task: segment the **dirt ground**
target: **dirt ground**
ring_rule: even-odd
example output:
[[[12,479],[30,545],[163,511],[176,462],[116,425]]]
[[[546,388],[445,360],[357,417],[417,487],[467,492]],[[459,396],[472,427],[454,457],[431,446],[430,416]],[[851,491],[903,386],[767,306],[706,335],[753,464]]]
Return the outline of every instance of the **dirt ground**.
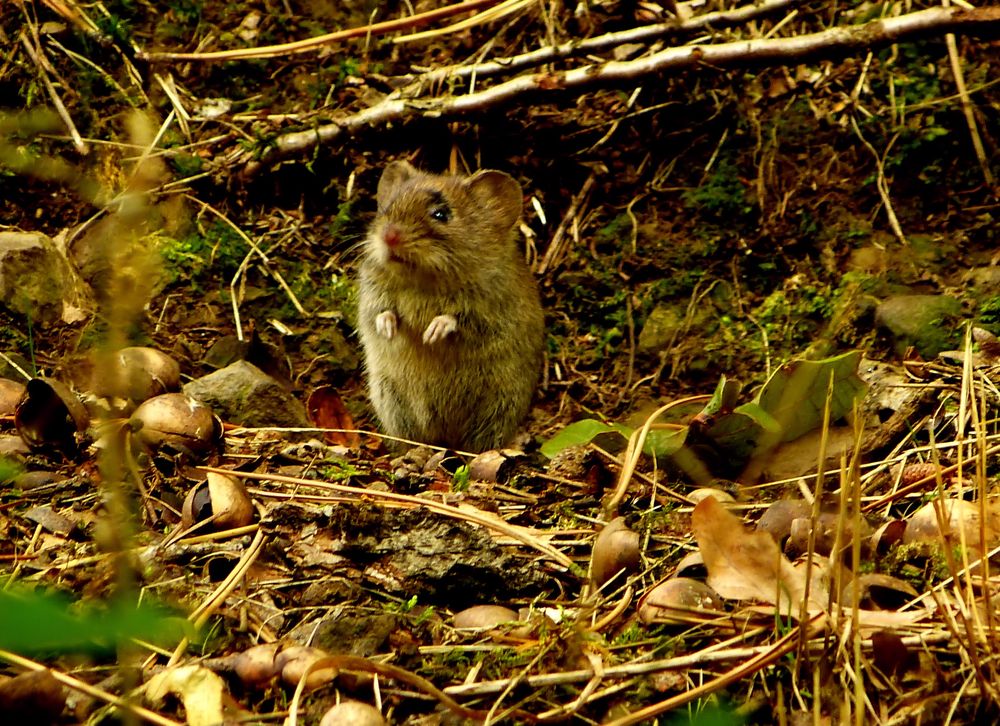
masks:
[[[230,2],[114,0],[91,5],[45,0],[0,9],[0,231],[39,232],[53,238],[85,282],[71,316],[41,320],[5,291],[0,350],[31,373],[68,381],[84,394],[96,352],[142,344],[170,354],[186,383],[242,357],[260,367],[302,404],[323,386],[327,426],[373,432],[357,336],[355,275],[383,165],[401,157],[433,172],[500,169],[519,180],[526,200],[520,231],[546,310],[546,368],[519,453],[484,462],[419,450],[401,458],[372,435],[296,435],[230,425],[212,453],[135,454],[125,433],[112,470],[88,444],[101,437],[91,429],[79,451],[14,453],[15,471],[53,474],[41,488],[13,482],[0,497],[0,565],[16,579],[104,603],[116,592],[143,592],[202,627],[190,644],[146,644],[88,656],[33,652],[36,661],[100,689],[53,712],[54,723],[118,721],[108,697],[128,696],[170,722],[190,721],[203,690],[178,677],[163,700],[140,695],[138,684],[184,665],[222,676],[227,722],[318,721],[338,697],[373,703],[390,723],[574,721],[584,723],[978,723],[997,718],[994,581],[973,562],[995,546],[996,351],[980,336],[975,359],[959,355],[968,326],[999,335],[1000,18],[993,9],[945,8],[929,3],[682,3],[676,21],[670,3],[507,0],[451,13],[443,2]],[[717,447],[718,412],[691,424],[722,378],[741,383],[743,404],[788,360],[832,360],[855,349],[888,367],[860,377],[906,393],[905,401],[865,398],[868,432],[838,416],[808,426],[854,445],[823,474],[746,475],[747,459]],[[246,528],[181,536],[181,509],[206,466],[232,471],[254,505]],[[258,644],[316,647],[335,671],[303,695],[279,668],[254,681],[236,659]],[[675,419],[697,464],[625,445],[655,408],[698,395]],[[590,561],[597,534],[614,515],[624,516],[627,575],[595,594]],[[929,539],[890,535],[931,500],[976,504],[975,523],[933,516]],[[528,623],[471,632],[455,627],[454,613],[479,604],[532,609]],[[919,318],[916,331],[900,332],[883,305],[914,296],[955,298],[954,314]],[[793,527],[754,529],[779,499],[804,502],[808,547],[788,546]],[[592,419],[628,427],[556,453],[542,446],[570,424]],[[815,556],[822,533],[836,530],[824,554],[823,603],[784,568]],[[658,582],[683,575],[697,583],[668,614],[644,611]],[[735,497],[735,509],[695,504],[705,484]],[[66,518],[59,526],[26,515],[40,507]],[[781,614],[784,587],[804,609]],[[10,676],[31,668],[0,653]],[[920,30],[895,30],[894,21],[916,17]],[[548,46],[563,50],[533,61],[527,54]],[[354,29],[303,48],[295,43]]]

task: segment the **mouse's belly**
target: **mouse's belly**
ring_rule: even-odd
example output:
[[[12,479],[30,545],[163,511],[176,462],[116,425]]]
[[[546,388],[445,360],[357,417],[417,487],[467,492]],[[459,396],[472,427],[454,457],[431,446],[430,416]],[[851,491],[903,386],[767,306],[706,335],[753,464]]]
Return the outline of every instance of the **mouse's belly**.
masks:
[[[375,411],[387,433],[394,436],[467,450],[479,450],[502,445],[508,439],[530,403],[530,390],[527,396],[511,392],[521,388],[504,379],[509,376],[510,361],[481,348],[467,345],[461,348],[448,340],[429,345],[421,343],[415,344],[402,338],[389,341],[377,351],[369,351],[368,367],[370,392]],[[530,377],[530,372],[524,370],[521,377]]]

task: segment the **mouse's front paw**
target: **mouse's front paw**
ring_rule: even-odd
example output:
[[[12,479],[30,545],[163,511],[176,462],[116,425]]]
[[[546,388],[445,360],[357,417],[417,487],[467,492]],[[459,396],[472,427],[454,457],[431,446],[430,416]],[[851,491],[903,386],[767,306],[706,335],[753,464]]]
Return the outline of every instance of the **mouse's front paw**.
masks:
[[[389,309],[378,314],[375,319],[375,329],[378,334],[387,339],[392,339],[396,333],[398,325],[398,320],[396,314]]]
[[[438,342],[457,330],[457,319],[453,316],[444,314],[434,317],[424,332],[422,341],[426,344],[432,344]]]

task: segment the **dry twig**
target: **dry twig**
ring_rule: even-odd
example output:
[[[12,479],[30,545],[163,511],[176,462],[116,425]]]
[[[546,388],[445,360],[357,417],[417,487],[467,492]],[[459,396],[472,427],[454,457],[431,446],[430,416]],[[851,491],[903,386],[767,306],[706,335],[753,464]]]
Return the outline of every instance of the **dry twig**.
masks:
[[[314,129],[280,135],[258,157],[258,152],[236,152],[223,163],[243,165],[247,174],[253,174],[285,157],[372,126],[380,126],[411,116],[439,118],[486,110],[534,94],[547,94],[632,82],[653,74],[699,66],[718,67],[797,62],[812,58],[839,56],[857,50],[869,50],[905,40],[958,31],[985,36],[996,34],[1000,29],[1000,8],[963,9],[953,8],[935,8],[849,27],[840,27],[789,38],[747,40],[711,45],[671,47],[632,61],[613,61],[586,65],[563,71],[521,75],[483,90],[459,96],[412,98],[397,90],[377,104]]]
[[[314,51],[321,47],[353,38],[381,35],[407,28],[420,26],[436,20],[496,4],[499,0],[464,0],[464,2],[414,15],[409,17],[375,23],[362,27],[352,28],[298,41],[271,46],[208,52],[163,52],[149,53],[141,52],[137,54],[140,59],[153,62],[177,60],[188,61],[222,61],[279,57]]]

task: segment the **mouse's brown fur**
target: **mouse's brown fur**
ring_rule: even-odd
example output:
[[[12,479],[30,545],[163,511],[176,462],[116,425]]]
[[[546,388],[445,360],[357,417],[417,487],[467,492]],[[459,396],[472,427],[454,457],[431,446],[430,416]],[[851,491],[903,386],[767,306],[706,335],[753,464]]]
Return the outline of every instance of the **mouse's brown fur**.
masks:
[[[368,237],[359,280],[359,330],[364,348],[371,401],[385,431],[393,436],[475,452],[508,444],[528,411],[542,366],[543,317],[535,281],[515,243],[515,226],[523,208],[520,184],[503,172],[486,170],[467,177],[434,175],[420,172],[406,161],[389,163],[377,187],[378,211]]]

